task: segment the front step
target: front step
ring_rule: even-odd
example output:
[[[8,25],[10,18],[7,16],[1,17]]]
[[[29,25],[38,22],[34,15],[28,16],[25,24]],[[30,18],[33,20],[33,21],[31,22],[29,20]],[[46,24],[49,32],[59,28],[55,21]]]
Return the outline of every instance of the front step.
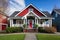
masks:
[[[22,31],[27,32],[38,32],[38,29],[25,29]]]

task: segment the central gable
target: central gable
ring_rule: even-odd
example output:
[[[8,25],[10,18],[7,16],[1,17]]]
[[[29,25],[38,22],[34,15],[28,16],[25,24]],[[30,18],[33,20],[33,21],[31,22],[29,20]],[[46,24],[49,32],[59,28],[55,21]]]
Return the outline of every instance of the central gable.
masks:
[[[35,16],[31,11],[27,16]]]
[[[33,11],[36,15],[41,16],[45,16],[43,13],[38,11],[34,6],[30,5],[27,7],[16,15],[17,16],[21,16],[22,17],[26,15],[29,11],[29,9],[33,9]]]

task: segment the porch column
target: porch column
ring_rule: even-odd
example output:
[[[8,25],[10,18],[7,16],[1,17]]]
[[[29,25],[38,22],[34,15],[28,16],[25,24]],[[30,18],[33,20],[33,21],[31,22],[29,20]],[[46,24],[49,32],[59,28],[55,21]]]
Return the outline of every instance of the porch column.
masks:
[[[37,20],[37,25],[38,23],[38,18]]]
[[[13,20],[11,18],[10,22],[10,26],[11,28],[13,24]]]
[[[49,19],[49,27],[52,27],[52,19]]]
[[[36,23],[36,18],[35,20],[35,25]]]
[[[24,25],[25,23],[25,18],[24,20]]]
[[[27,19],[25,19],[25,23],[27,24]]]

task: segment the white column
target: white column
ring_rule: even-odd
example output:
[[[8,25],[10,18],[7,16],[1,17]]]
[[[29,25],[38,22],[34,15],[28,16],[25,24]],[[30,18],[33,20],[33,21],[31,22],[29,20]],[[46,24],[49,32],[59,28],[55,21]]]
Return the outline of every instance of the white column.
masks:
[[[26,25],[28,28],[27,23],[27,18],[26,21]]]
[[[10,22],[10,26],[11,28],[13,24],[13,20],[11,18]]]
[[[35,17],[35,24],[37,24],[37,17]]]
[[[27,18],[26,20],[26,25],[27,23]]]
[[[49,19],[49,27],[52,27],[52,19]]]
[[[38,23],[38,18],[37,20],[37,25]]]
[[[24,20],[24,25],[25,23],[25,18]]]

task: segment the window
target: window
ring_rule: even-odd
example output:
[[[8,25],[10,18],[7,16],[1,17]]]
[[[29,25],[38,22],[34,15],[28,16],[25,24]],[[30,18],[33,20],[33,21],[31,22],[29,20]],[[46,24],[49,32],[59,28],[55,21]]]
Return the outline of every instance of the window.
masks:
[[[55,16],[57,17],[58,15],[56,12]]]
[[[31,9],[30,7],[29,11],[33,11],[32,7]]]
[[[16,20],[14,18],[13,23],[14,24],[16,24]]]
[[[23,24],[23,20],[17,19],[15,20],[14,18],[13,23],[14,24]]]
[[[23,24],[23,20],[19,20],[19,24]]]
[[[49,24],[48,20],[47,22],[46,20],[46,24]]]
[[[23,20],[17,20],[16,23],[19,24],[23,24]]]
[[[40,18],[39,20],[38,18],[38,23],[41,24]]]

